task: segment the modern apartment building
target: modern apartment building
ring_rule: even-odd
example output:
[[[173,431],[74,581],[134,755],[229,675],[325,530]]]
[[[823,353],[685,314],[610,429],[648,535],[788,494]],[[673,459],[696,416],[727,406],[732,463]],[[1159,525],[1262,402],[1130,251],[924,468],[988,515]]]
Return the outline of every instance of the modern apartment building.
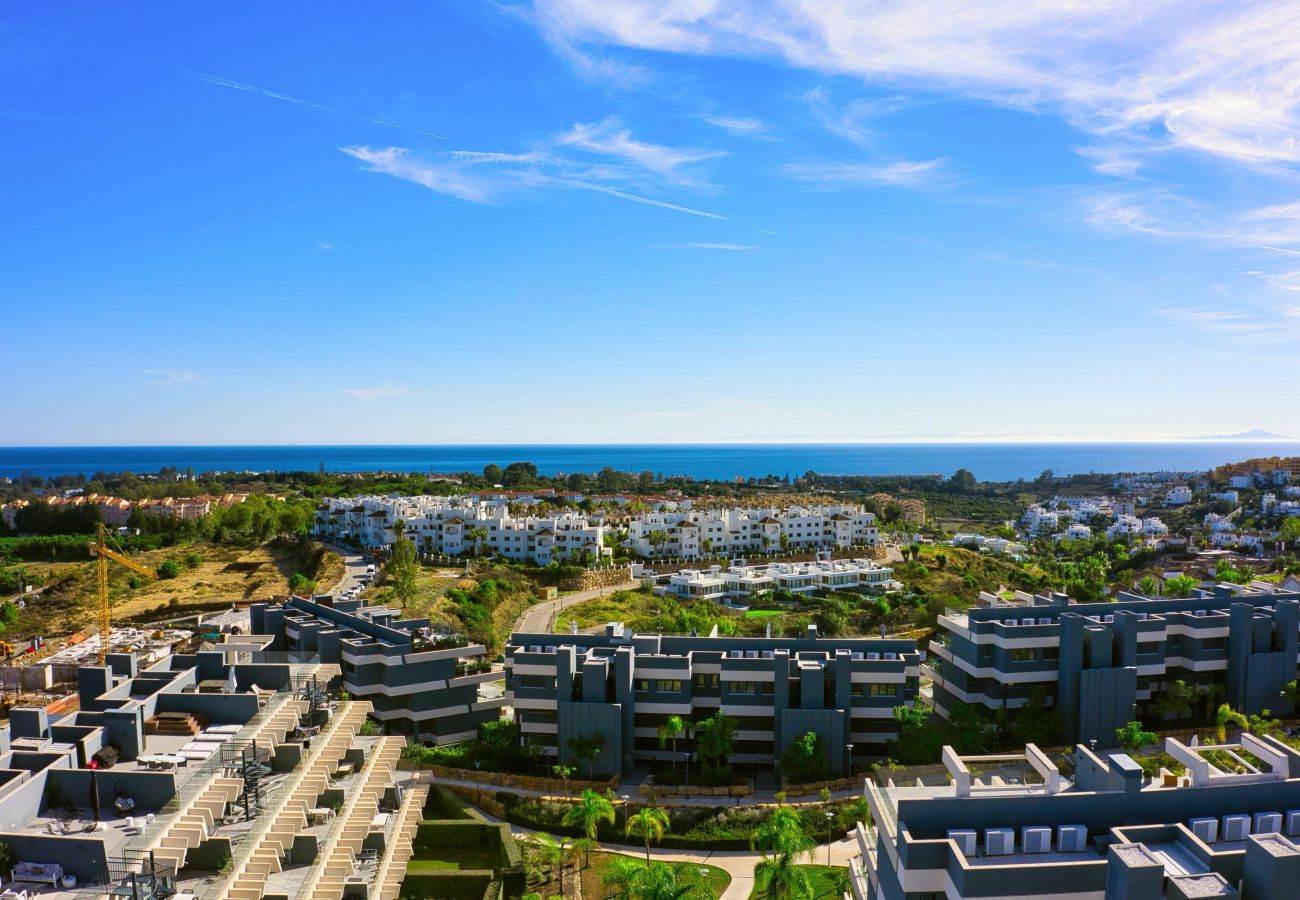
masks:
[[[812,730],[820,736],[832,771],[845,772],[850,759],[878,758],[896,732],[892,709],[913,703],[918,689],[919,656],[912,641],[859,638],[819,638],[813,625],[801,638],[742,638],[631,633],[620,623],[609,623],[602,634],[513,634],[506,649],[507,695],[521,729],[522,739],[565,761],[573,759],[570,739],[603,734],[604,744],[593,771],[630,773],[636,765],[671,757],[657,740],[657,728],[672,714],[692,723],[702,721],[720,710],[736,720],[733,766],[769,769],[794,739]],[[679,755],[695,751],[692,731],[677,740]]]
[[[382,550],[397,542],[396,523],[403,522],[404,537],[413,541],[419,553],[455,556],[468,552],[500,555],[513,560],[545,564],[555,559],[586,557],[597,559],[613,552],[604,543],[605,526],[577,512],[544,517],[512,515],[508,502],[474,497],[411,496],[401,497],[328,498],[316,510],[314,532],[325,539],[350,539],[371,550]]]
[[[832,591],[862,591],[877,593],[901,588],[902,584],[892,579],[892,570],[868,559],[843,559],[811,562],[779,563],[757,566],[711,567],[707,569],[686,569],[670,575],[662,591],[684,600],[706,599],[733,605],[743,605],[745,600],[767,592],[783,591],[798,594]]]
[[[776,508],[737,508],[648,513],[633,518],[629,525],[626,545],[641,557],[670,556],[686,558],[713,555],[740,555],[748,552],[790,549],[804,550],[835,547],[874,546],[880,541],[875,516],[858,505]]]
[[[283,898],[396,900],[412,849],[408,834],[420,817],[424,787],[407,791],[395,769],[403,739],[360,735],[369,703],[341,700],[337,691],[338,666],[265,662],[264,639],[243,637],[210,651],[171,655],[143,669],[131,653],[110,653],[107,666],[88,666],[78,670],[78,710],[62,714],[38,707],[12,709],[0,743],[0,838],[14,859],[3,875],[6,896],[64,900],[111,897],[127,900],[198,896],[218,900]]]
[[[322,598],[311,600],[294,597],[281,605],[253,604],[250,610],[252,631],[269,639],[268,649],[337,664],[342,669],[342,684],[352,697],[371,703],[370,715],[385,726],[385,731],[443,745],[473,739],[480,724],[498,719],[506,700],[492,685],[503,680],[502,672],[486,666],[485,648],[454,636],[437,636],[426,618],[401,620],[395,610],[367,605],[365,601]]]
[[[1196,897],[1238,897],[1280,900],[1300,895],[1300,754],[1276,739],[1243,733],[1239,740],[1224,746],[1196,746],[1169,739],[1164,746],[1179,774],[1166,770],[1152,779],[1126,754],[1099,755],[1080,744],[1062,768],[1031,744],[1023,754],[963,758],[945,747],[943,772],[899,785],[866,783],[866,797],[874,824],[859,823],[856,833],[861,856],[850,863],[854,897],[860,900],[955,900],[962,898],[1015,898],[1021,900],[1179,900]]]
[[[1036,693],[1058,709],[1065,738],[1071,742],[1095,740],[1101,747],[1115,746],[1114,730],[1136,717],[1156,715],[1152,703],[1172,681],[1181,680],[1192,686],[1222,685],[1226,702],[1242,713],[1290,712],[1293,704],[1282,695],[1283,686],[1296,679],[1300,632],[1300,595],[1257,583],[1252,586],[1222,585],[1189,599],[1163,599],[1122,592],[1114,603],[1077,604],[1060,594],[1033,596],[1021,593],[1015,601],[940,616],[941,636],[931,643],[925,670],[933,679],[935,709],[945,716],[957,700],[988,710],[1019,708]]]

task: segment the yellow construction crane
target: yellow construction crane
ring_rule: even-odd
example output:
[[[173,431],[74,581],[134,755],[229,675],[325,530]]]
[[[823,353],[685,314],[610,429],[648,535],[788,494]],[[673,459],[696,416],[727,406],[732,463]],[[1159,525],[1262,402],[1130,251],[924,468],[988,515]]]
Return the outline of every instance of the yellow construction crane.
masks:
[[[106,532],[104,524],[99,522],[96,542],[90,545],[90,553],[97,558],[97,593],[100,642],[98,661],[102,666],[105,662],[109,647],[111,632],[111,618],[108,591],[108,561],[111,560],[145,577],[154,578],[156,573],[146,567],[139,564],[124,555],[106,546]]]

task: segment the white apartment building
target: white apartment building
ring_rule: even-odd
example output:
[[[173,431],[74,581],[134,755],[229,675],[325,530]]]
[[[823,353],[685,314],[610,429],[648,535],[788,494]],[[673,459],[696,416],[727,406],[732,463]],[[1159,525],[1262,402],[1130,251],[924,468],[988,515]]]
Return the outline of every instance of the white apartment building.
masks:
[[[955,547],[973,548],[977,550],[1000,555],[1018,555],[1024,553],[1027,549],[1024,544],[998,537],[994,537],[973,533],[955,533],[949,544]]]
[[[1230,517],[1216,514],[1211,512],[1206,514],[1203,520],[1203,524],[1212,532],[1232,531],[1235,527]]]
[[[802,594],[833,590],[879,592],[899,589],[903,586],[892,578],[892,570],[867,559],[841,560],[774,564],[762,566],[711,567],[707,569],[686,569],[671,575],[662,592],[686,600],[708,599],[716,602],[733,603],[765,592],[781,590]]]
[[[1067,527],[1065,531],[1058,535],[1058,538],[1064,540],[1090,540],[1092,535],[1090,526],[1079,523],[1073,523]]]
[[[764,508],[739,508],[646,513],[635,517],[629,524],[626,545],[641,557],[665,556],[692,557],[715,555],[735,555],[753,551],[804,550],[833,547],[874,546],[880,541],[875,516],[859,506],[791,507],[786,509]]]
[[[1057,512],[1048,510],[1037,504],[1033,504],[1027,509],[1022,518],[1026,530],[1031,536],[1036,536],[1055,533],[1059,525],[1060,517]]]
[[[1220,492],[1212,493],[1211,497],[1217,501],[1226,502],[1236,505],[1239,501],[1239,492],[1235,489],[1230,489]]]
[[[315,534],[336,539],[353,539],[367,549],[384,549],[397,542],[396,522],[404,523],[404,536],[412,540],[420,554],[458,555],[468,551],[499,555],[514,560],[546,564],[553,559],[579,558],[584,552],[595,558],[612,554],[604,545],[605,527],[580,513],[565,513],[544,517],[512,515],[505,500],[487,500],[472,496],[426,496],[380,497],[369,496],[352,498],[328,498],[316,509]]]
[[[1165,505],[1171,507],[1185,505],[1191,502],[1192,498],[1192,492],[1189,486],[1183,485],[1179,485],[1169,490],[1165,496]]]

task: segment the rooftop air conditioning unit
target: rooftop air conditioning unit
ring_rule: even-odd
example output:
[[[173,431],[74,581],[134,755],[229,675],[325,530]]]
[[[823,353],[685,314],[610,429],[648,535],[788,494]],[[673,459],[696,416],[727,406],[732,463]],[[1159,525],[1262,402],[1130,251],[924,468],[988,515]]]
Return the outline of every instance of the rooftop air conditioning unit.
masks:
[[[1087,827],[1082,825],[1064,825],[1057,828],[1057,846],[1058,852],[1080,852],[1086,849],[1088,837]]]
[[[1021,839],[1024,853],[1041,854],[1050,852],[1052,844],[1052,831],[1050,827],[1040,826],[1026,826],[1021,829]]]
[[[956,841],[960,850],[965,857],[975,857],[977,850],[977,833],[972,829],[952,829],[947,831],[947,838]]]
[[[1251,817],[1243,814],[1223,815],[1221,832],[1223,841],[1244,841],[1250,833]]]
[[[1200,817],[1189,820],[1189,826],[1193,834],[1204,843],[1211,844],[1217,840],[1218,834],[1218,820],[1212,817]]]
[[[1293,837],[1300,836],[1300,810],[1291,810],[1286,813],[1286,834]]]
[[[985,851],[987,856],[1006,856],[1013,854],[1015,842],[1015,832],[1009,828],[991,828],[985,830]]]
[[[1278,812],[1260,812],[1253,815],[1251,833],[1256,834],[1264,834],[1281,833],[1282,827],[1282,814]]]

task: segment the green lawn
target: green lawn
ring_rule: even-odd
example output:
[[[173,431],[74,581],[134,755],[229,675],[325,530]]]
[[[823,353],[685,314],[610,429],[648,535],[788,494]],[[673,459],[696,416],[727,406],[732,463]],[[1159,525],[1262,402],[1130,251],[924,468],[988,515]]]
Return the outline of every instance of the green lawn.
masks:
[[[847,874],[847,868],[821,865],[804,865],[797,867],[803,870],[809,875],[813,890],[813,900],[829,900],[841,897],[841,873]],[[765,900],[768,896],[765,883],[756,882],[754,890],[750,896],[750,900]]]
[[[750,618],[759,619],[783,615],[783,610],[752,609],[746,611],[745,618]]]
[[[599,875],[601,868],[610,858],[620,854],[599,851],[592,853],[590,866],[582,872],[583,894],[584,898],[600,898],[605,896],[605,889],[601,886]],[[669,864],[676,868],[708,869],[707,873],[704,877],[707,885],[714,897],[721,897],[732,880],[725,870],[710,865],[680,862]],[[644,864],[644,857],[632,857],[627,856]]]
[[[430,852],[437,853],[436,858],[411,859],[407,865],[408,871],[452,870],[477,870],[492,869],[500,864],[497,854],[491,850],[476,848],[441,848]]]

